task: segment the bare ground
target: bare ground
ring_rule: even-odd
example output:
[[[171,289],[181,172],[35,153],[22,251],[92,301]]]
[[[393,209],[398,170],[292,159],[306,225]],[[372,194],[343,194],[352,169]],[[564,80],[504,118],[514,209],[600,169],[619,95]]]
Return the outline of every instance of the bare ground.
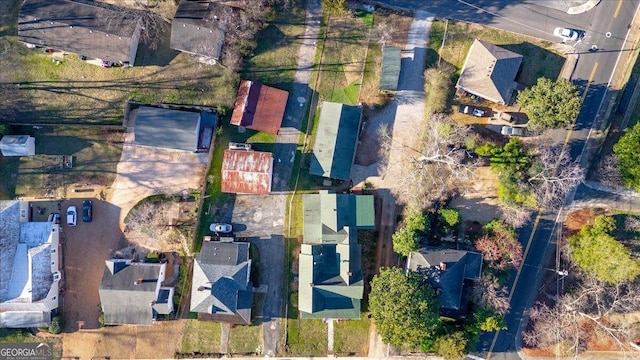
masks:
[[[473,181],[470,188],[464,193],[456,197],[451,201],[450,206],[459,210],[463,221],[476,221],[484,224],[500,216],[499,200],[497,196],[497,178],[489,167],[479,167],[475,173],[476,176]]]

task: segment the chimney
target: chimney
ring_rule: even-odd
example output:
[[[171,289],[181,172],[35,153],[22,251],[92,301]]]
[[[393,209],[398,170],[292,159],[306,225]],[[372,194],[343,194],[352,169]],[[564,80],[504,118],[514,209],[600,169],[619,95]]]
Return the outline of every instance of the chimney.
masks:
[[[348,273],[347,271],[347,276],[351,277],[352,275],[353,277],[353,274],[350,270]]]
[[[134,280],[134,285],[139,285],[143,283],[143,279],[144,278],[140,277],[135,281]]]
[[[313,288],[314,287],[314,283],[310,283],[310,287]]]
[[[446,270],[446,264],[444,262],[440,262],[440,264],[439,265],[441,270],[444,271]]]

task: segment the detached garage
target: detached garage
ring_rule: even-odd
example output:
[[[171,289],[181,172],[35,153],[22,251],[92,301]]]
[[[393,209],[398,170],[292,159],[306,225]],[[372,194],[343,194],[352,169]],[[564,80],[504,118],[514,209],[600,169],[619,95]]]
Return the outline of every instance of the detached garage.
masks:
[[[35,138],[27,135],[4,135],[0,141],[0,150],[3,156],[31,156],[35,155]]]

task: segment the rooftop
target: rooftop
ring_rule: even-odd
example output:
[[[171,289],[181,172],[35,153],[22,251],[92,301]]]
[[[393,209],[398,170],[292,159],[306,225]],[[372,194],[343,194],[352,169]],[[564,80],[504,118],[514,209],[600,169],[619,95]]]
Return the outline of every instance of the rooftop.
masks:
[[[282,122],[288,98],[288,92],[261,84],[253,81],[243,80],[240,84],[231,120],[231,125],[242,126],[255,130],[273,134],[277,134]]]
[[[142,106],[137,109],[134,126],[135,138],[134,143],[139,145],[189,151],[196,151],[199,145],[200,125],[200,121],[201,115],[199,111],[195,112],[176,110],[145,106]]]
[[[268,194],[271,190],[273,166],[273,154],[266,152],[251,151],[239,150],[225,150],[222,167],[222,181],[221,188],[222,192],[245,194]]]
[[[183,0],[179,4],[172,22],[170,48],[185,52],[215,59],[220,59],[222,47],[224,40],[224,24],[221,20],[230,9],[227,7],[214,1],[203,1]]]

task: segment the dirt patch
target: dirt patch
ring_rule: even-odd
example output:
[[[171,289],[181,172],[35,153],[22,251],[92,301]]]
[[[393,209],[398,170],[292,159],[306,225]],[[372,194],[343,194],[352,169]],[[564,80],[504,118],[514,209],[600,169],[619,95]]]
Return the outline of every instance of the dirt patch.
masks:
[[[476,168],[474,179],[470,188],[463,194],[452,199],[450,206],[459,210],[463,221],[478,222],[484,224],[500,216],[499,200],[497,194],[498,181],[496,176],[488,166]]]
[[[598,208],[585,208],[579,210],[573,211],[567,214],[566,219],[564,225],[565,236],[569,236],[581,230],[584,225],[593,225],[595,218],[600,215],[612,215],[608,209]]]

